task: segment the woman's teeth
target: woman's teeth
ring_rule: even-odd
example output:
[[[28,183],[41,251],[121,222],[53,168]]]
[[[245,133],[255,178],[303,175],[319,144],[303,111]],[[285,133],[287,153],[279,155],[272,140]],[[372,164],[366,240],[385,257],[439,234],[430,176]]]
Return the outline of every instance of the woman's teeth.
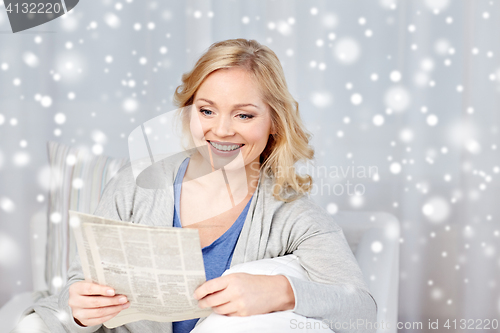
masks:
[[[230,151],[235,150],[239,148],[244,145],[220,145],[213,142],[209,141],[212,146],[219,150],[224,151]]]

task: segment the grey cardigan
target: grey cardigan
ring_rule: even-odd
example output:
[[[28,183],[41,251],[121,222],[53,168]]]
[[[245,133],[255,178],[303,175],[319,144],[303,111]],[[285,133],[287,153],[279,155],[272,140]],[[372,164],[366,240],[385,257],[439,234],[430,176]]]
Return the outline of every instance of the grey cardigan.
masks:
[[[275,199],[271,190],[273,179],[261,173],[245,222],[235,248],[231,265],[294,253],[308,274],[310,281],[287,276],[295,296],[295,305],[293,313],[322,320],[337,333],[350,332],[376,332],[365,328],[367,321],[375,325],[377,306],[363,279],[362,273],[341,229],[331,216],[305,196],[288,203]],[[124,166],[107,185],[94,215],[146,225],[173,227],[173,183],[180,165],[189,153],[180,153],[155,163],[139,175],[136,182],[130,164]],[[68,281],[59,294],[40,299],[23,313],[27,314],[36,310],[53,333],[75,332],[79,333],[100,332],[132,333],[155,332],[172,333],[172,324],[144,320],[130,323],[111,330],[102,325],[82,327],[75,323],[68,302],[70,284],[84,279],[78,253],[71,263],[68,273]],[[356,327],[357,320],[362,320],[364,324]],[[202,317],[197,324],[204,322]]]

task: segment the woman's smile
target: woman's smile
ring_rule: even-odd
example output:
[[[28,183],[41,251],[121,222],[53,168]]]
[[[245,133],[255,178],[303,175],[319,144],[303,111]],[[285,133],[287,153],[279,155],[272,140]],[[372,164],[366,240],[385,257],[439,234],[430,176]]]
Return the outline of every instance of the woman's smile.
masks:
[[[244,145],[245,144],[237,144],[229,142],[221,142],[209,140],[207,140],[207,141],[212,148],[211,148],[214,153],[221,156],[231,156],[238,153],[240,150]]]
[[[208,142],[214,146],[216,148],[220,150],[227,151],[234,150],[242,147],[245,144],[240,144],[228,142],[222,142],[210,140],[207,140],[207,142]]]

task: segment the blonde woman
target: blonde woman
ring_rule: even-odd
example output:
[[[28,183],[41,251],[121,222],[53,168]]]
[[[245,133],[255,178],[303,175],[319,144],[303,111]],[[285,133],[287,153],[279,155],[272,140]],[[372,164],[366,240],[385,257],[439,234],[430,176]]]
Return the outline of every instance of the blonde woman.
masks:
[[[314,318],[325,323],[336,332],[369,332],[362,327],[352,326],[358,320],[375,323],[377,307],[363,280],[362,274],[340,228],[324,210],[313,203],[306,195],[311,189],[312,177],[295,174],[294,164],[299,160],[306,161],[313,158],[314,152],[309,145],[310,136],[305,129],[300,117],[298,105],[289,92],[279,60],[273,51],[253,40],[235,39],[215,43],[201,57],[192,70],[182,76],[182,84],[176,89],[174,100],[181,111],[181,118],[193,148],[187,156],[179,155],[162,164],[162,177],[176,189],[172,198],[163,188],[154,191],[141,189],[129,168],[123,170],[107,185],[95,215],[137,223],[198,229],[206,272],[207,281],[196,289],[195,295],[201,307],[211,307],[217,315],[232,321],[242,319],[241,332],[245,331],[244,318],[271,318],[286,311],[302,318]],[[50,332],[111,332],[102,325],[130,304],[122,295],[107,294],[108,287],[85,282],[76,257],[69,271],[70,279],[60,295],[43,299],[25,312],[36,311],[27,318],[40,315]],[[292,254],[303,273],[302,277],[284,271],[280,274],[249,274],[242,270],[229,274],[222,274],[236,265],[282,257]],[[202,329],[204,318],[171,323],[138,321],[115,328],[112,332],[189,332],[196,327],[196,332],[209,332],[209,328]],[[227,206],[227,191],[224,185],[215,185],[209,176],[221,168],[225,168],[225,179],[237,179],[231,183],[231,204]],[[292,323],[280,321],[280,326],[269,329],[269,321],[257,330],[265,331],[290,331]],[[67,314],[68,320],[61,319],[61,314]]]

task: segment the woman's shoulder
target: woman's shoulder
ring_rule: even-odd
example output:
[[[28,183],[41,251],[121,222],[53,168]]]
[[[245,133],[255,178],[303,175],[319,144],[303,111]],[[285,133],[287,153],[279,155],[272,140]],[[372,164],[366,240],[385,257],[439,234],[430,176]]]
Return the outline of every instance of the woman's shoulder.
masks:
[[[156,211],[162,211],[160,206],[165,203],[166,196],[173,183],[174,173],[182,161],[179,156],[173,156],[175,157],[162,159],[154,163],[149,162],[141,165],[140,161],[128,162],[121,168],[118,171],[106,185],[94,214],[99,216],[126,221],[133,221],[138,224],[144,216],[151,213],[151,207],[155,206],[160,208]],[[147,221],[151,221],[151,216],[148,215]]]
[[[320,206],[315,202],[307,195],[304,195],[299,198],[289,203],[285,203],[284,208],[289,210],[294,216],[298,217],[299,222],[304,223],[307,221],[311,224],[313,224],[325,230],[335,231],[340,230],[340,228],[335,221],[332,215],[327,212],[324,208]]]
[[[183,154],[177,154],[166,157],[156,156],[145,158],[141,160],[129,161],[121,168],[117,172],[110,181],[108,186],[118,189],[131,192],[143,189],[146,190],[164,190],[173,184],[177,170],[187,156],[184,152]]]

